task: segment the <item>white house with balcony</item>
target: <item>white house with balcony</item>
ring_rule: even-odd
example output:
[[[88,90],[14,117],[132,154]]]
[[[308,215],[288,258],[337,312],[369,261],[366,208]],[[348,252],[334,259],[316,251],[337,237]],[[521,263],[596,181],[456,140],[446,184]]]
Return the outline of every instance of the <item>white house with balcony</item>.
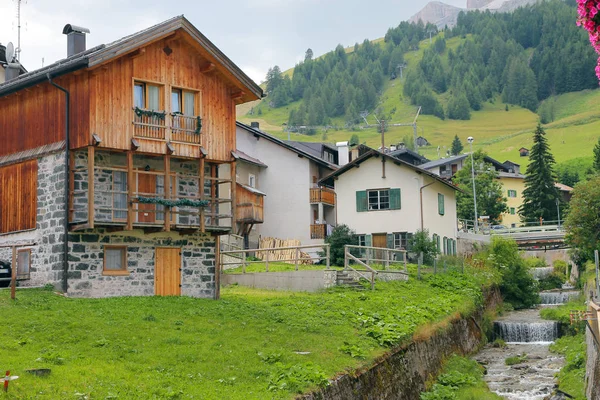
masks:
[[[456,192],[458,188],[437,175],[412,164],[382,153],[376,150],[371,150],[360,157],[336,170],[320,182],[333,185],[337,198],[337,224],[346,224],[359,235],[359,244],[368,246],[409,250],[411,236],[419,230],[427,229],[436,242],[441,253],[446,254],[456,254],[456,241],[457,235]]]
[[[323,243],[325,238],[336,224],[335,206],[336,196],[333,188],[318,184],[321,179],[335,170],[338,166],[331,162],[337,155],[337,150],[331,146],[327,146],[325,153],[331,156],[327,160],[297,142],[285,142],[260,130],[257,124],[251,127],[237,121],[236,130],[237,151],[236,180],[239,186],[237,199],[238,211],[238,233],[245,237],[247,246],[254,248],[261,237],[272,237],[285,240],[290,239],[298,240],[304,245]],[[239,214],[260,206],[261,220],[251,224],[245,223],[245,229],[241,229],[243,221],[248,216]],[[256,206],[250,207],[247,196],[238,195],[251,190],[255,192],[257,201]]]

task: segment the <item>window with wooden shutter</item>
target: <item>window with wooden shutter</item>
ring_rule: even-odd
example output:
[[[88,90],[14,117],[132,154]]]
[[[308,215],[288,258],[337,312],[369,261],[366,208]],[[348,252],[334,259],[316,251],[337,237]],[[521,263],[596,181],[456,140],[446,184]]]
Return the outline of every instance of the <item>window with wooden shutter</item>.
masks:
[[[389,198],[390,206],[389,208],[394,210],[401,209],[401,190],[400,188],[396,188],[394,189],[390,189],[389,194]]]
[[[445,213],[444,195],[439,193],[438,194],[438,212],[440,215],[444,215]]]
[[[356,211],[358,212],[362,212],[367,211],[368,208],[367,193],[366,191],[357,191],[356,194]]]
[[[36,228],[37,214],[38,166],[37,159],[2,167],[0,169],[0,234],[5,233],[28,230]]]

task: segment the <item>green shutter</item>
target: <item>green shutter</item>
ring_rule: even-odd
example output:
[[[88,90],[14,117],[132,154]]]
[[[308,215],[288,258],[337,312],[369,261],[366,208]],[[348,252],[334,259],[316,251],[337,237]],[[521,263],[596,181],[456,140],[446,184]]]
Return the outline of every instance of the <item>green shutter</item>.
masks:
[[[441,252],[441,248],[440,239],[441,239],[439,235],[437,235],[436,242],[438,252]]]
[[[438,211],[440,215],[444,215],[445,214],[444,195],[439,193],[438,194]]]
[[[408,233],[406,234],[407,242],[407,249],[405,250],[412,250],[412,241],[413,235],[412,233]]]
[[[443,239],[443,253],[444,255],[448,254],[447,251],[447,239],[445,236]]]
[[[357,191],[356,194],[356,211],[358,212],[362,212],[367,211],[368,207],[367,198],[367,192],[365,191]]]
[[[401,191],[400,187],[395,189],[390,189],[389,192],[390,209],[401,209]]]
[[[367,234],[366,236],[365,234],[365,246],[370,247],[372,246],[372,235]]]
[[[387,234],[387,246],[385,247],[392,249],[394,248],[394,234],[390,233],[391,234]]]

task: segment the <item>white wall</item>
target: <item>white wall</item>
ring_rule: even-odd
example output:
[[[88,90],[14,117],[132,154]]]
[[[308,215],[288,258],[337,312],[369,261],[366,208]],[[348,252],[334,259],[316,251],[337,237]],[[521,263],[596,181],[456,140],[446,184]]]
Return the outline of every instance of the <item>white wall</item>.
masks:
[[[312,179],[310,161],[306,158],[301,158],[294,152],[263,138],[256,138],[249,132],[237,127],[237,148],[250,156],[257,158],[269,167],[261,169],[258,180],[259,184],[258,189],[266,193],[264,201],[264,223],[255,225],[257,233],[264,237],[274,237],[282,239],[295,239],[300,240],[302,244],[322,243],[323,240],[310,240],[310,226],[312,219],[309,195]]]
[[[419,188],[433,181],[434,184],[423,189],[423,204],[424,228],[429,230],[430,235],[436,234],[445,237],[456,239],[456,202],[454,190],[432,178],[416,173],[414,169],[404,165],[398,166],[391,162],[386,161],[386,179],[382,178],[381,158],[372,158],[360,164],[360,168],[353,168],[338,177],[335,183],[338,204],[337,217],[339,224],[347,224],[359,234],[403,232],[414,232],[421,229]],[[368,211],[356,212],[356,191],[379,188],[401,188],[401,210]],[[445,215],[441,216],[438,212],[437,193],[445,194]]]

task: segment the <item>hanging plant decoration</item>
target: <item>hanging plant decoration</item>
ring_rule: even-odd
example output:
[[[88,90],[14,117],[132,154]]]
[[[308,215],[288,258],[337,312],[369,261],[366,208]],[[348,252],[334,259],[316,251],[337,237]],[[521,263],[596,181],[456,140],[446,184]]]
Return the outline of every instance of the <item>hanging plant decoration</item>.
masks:
[[[196,119],[196,128],[194,132],[194,133],[199,135],[201,133],[202,125],[202,118],[199,116],[197,116]]]
[[[577,9],[579,17],[577,21],[577,26],[583,26],[588,32],[590,42],[595,51],[600,55],[600,0],[577,0],[578,5],[578,9]],[[595,71],[598,78],[600,81],[600,57],[599,59]]]
[[[161,120],[165,120],[166,116],[166,112],[162,112],[151,110],[140,109],[140,108],[135,106],[134,111],[137,117],[141,117],[140,118],[144,116],[150,118],[157,118]]]
[[[176,200],[170,200],[161,198],[153,197],[152,198],[140,196],[136,198],[138,203],[149,204],[157,204],[162,205],[166,207],[176,207],[183,206],[196,207],[201,208],[206,206],[210,203],[205,200],[180,199]]]

